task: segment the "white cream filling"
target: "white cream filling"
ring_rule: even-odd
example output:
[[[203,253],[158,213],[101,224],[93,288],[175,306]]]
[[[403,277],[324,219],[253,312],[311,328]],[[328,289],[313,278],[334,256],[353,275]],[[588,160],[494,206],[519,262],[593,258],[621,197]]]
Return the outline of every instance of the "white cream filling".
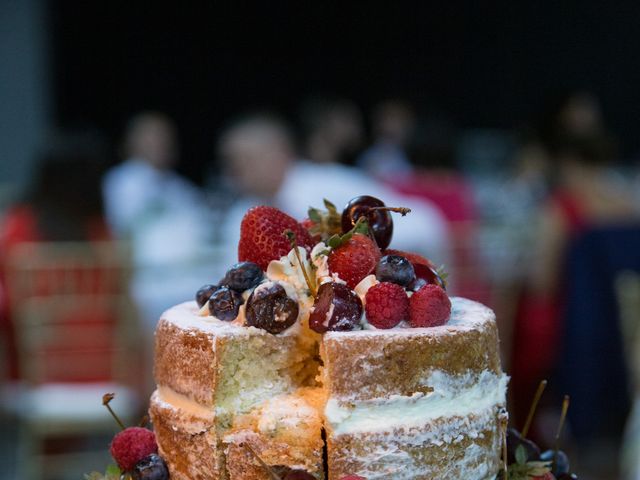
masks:
[[[440,417],[466,416],[489,409],[497,405],[505,405],[508,376],[485,371],[478,377],[470,373],[465,375],[454,376],[435,370],[424,384],[434,390],[426,394],[419,392],[409,396],[394,395],[387,398],[360,402],[354,406],[340,402],[337,398],[329,398],[325,408],[325,416],[331,427],[334,435],[351,434],[366,432],[387,431],[400,428],[408,429],[421,427]]]
[[[160,403],[173,408],[178,409],[185,413],[190,414],[207,419],[213,419],[214,415],[213,409],[204,406],[191,399],[184,395],[177,392],[171,388],[166,386],[158,386],[156,390],[157,394],[156,398]]]

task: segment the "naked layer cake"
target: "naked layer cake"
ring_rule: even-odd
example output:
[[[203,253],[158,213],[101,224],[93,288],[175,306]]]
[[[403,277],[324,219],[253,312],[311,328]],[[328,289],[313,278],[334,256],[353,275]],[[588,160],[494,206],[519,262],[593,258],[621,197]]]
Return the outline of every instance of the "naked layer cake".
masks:
[[[499,470],[507,378],[501,370],[494,313],[478,303],[446,295],[444,280],[431,261],[416,254],[388,249],[392,231],[391,211],[408,212],[388,207],[373,197],[357,197],[340,213],[327,201],[325,210],[310,210],[310,218],[301,224],[272,207],[257,207],[248,211],[241,225],[239,260],[218,283],[204,286],[192,301],[171,308],[163,314],[156,329],[155,376],[158,387],[151,400],[150,412],[161,454],[169,468],[171,478],[189,480],[301,478],[356,479],[494,479]]]

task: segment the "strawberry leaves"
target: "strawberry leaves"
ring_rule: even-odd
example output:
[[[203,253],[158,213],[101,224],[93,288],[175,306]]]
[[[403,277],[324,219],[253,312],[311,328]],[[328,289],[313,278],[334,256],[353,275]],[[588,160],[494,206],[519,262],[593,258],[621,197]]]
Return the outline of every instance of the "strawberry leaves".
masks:
[[[313,236],[318,236],[321,240],[326,242],[330,237],[342,234],[341,221],[341,214],[333,203],[326,199],[324,199],[324,206],[326,210],[310,207],[308,210],[308,216],[312,225],[309,229],[309,233]]]
[[[542,461],[528,461],[528,458],[526,450],[523,445],[519,445],[515,452],[515,456],[516,462],[507,467],[509,480],[529,480],[537,477],[541,477],[550,472],[551,468],[551,463]]]

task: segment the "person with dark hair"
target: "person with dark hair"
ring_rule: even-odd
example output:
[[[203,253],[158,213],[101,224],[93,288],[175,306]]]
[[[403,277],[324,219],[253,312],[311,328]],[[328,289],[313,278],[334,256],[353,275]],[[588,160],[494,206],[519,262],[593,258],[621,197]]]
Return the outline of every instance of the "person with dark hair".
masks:
[[[303,146],[303,153],[305,157],[314,162],[322,164],[340,163],[345,164],[352,164],[363,144],[364,136],[364,131],[362,115],[356,104],[347,99],[328,97],[316,97],[306,100],[301,108],[300,121],[302,126]]]
[[[632,198],[609,173],[608,167],[615,157],[615,144],[610,136],[602,130],[587,131],[557,132],[548,144],[554,175],[552,192],[540,211],[538,225],[534,240],[534,249],[524,291],[520,299],[516,316],[512,356],[512,393],[514,400],[516,418],[522,420],[527,405],[532,394],[541,378],[546,378],[554,371],[559,357],[562,330],[565,285],[564,264],[568,248],[581,234],[594,227],[625,224],[640,221],[640,213]]]
[[[363,152],[358,159],[357,164],[366,171],[381,179],[390,175],[396,178],[410,176],[412,169],[407,149],[415,130],[416,119],[414,111],[411,105],[405,101],[398,99],[388,99],[376,105],[373,110],[371,118],[373,138],[373,144]]]
[[[4,272],[7,254],[17,245],[33,242],[62,242],[66,241],[85,242],[109,240],[110,234],[103,215],[100,181],[104,157],[100,142],[83,135],[63,135],[52,140],[42,154],[30,188],[24,198],[7,211],[0,225],[0,324],[4,338],[8,340],[8,373],[11,378],[17,378],[17,356],[9,307],[10,300],[5,287]]]

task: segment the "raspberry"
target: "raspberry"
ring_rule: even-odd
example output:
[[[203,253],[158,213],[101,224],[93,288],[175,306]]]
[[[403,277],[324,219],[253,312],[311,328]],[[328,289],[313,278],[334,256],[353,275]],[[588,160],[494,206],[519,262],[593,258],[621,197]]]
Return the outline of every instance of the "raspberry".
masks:
[[[115,435],[110,446],[110,453],[122,471],[129,471],[133,469],[137,463],[145,457],[153,453],[157,453],[158,449],[154,432],[145,428],[139,427],[130,427]]]
[[[308,232],[299,222],[285,213],[273,207],[263,206],[257,206],[247,211],[241,223],[240,238],[238,246],[238,258],[240,262],[246,261],[258,264],[264,272],[271,260],[278,260],[283,256],[287,255],[291,248],[290,242],[284,234],[286,230],[291,230],[296,236],[297,245],[310,250],[313,245],[313,241]]]
[[[401,286],[394,283],[386,282],[382,282],[368,289],[365,299],[365,311],[368,322],[377,328],[386,329],[392,328],[403,320],[407,319],[409,311],[409,299],[405,291]]]
[[[328,265],[331,273],[336,273],[352,290],[365,277],[373,272],[381,256],[379,249],[369,237],[361,234],[355,234],[349,241],[330,253],[328,260]]]
[[[433,284],[429,284],[424,286],[412,295],[409,302],[410,306],[409,311],[409,319],[412,327],[431,327],[444,325],[450,316],[451,310],[451,303],[445,291],[439,286]]]

